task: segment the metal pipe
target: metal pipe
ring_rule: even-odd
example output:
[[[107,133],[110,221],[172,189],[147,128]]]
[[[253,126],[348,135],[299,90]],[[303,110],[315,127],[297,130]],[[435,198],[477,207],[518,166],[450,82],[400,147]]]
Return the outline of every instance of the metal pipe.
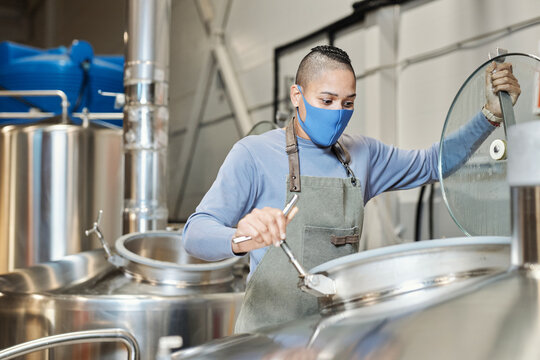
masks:
[[[123,233],[140,232],[166,228],[168,213],[166,202],[166,157],[168,141],[168,123],[169,119],[168,100],[169,56],[169,44],[171,0],[131,0],[127,2],[128,29],[125,35],[126,45],[126,61],[124,75],[124,88],[126,99],[124,111],[125,200],[123,216]]]
[[[50,336],[26,342],[0,351],[0,360],[6,360],[18,357],[34,352],[48,349],[60,346],[73,345],[85,343],[119,342],[126,345],[128,360],[138,360],[140,352],[139,346],[137,340],[128,332],[122,329],[100,329],[98,330],[91,330],[68,333]]]
[[[32,111],[28,112],[0,112],[0,118],[11,119],[39,119],[46,118],[54,116],[54,113],[46,112],[35,111]]]
[[[0,96],[5,97],[12,97],[35,96],[33,97],[40,96],[40,97],[47,96],[57,96],[61,98],[62,114],[62,123],[68,123],[68,111],[69,103],[68,99],[66,95],[63,91],[59,90],[0,90]]]
[[[512,265],[524,268],[537,268],[540,264],[540,164],[538,160],[540,149],[538,145],[540,141],[540,122],[532,121],[508,127],[508,162],[507,171],[508,181],[511,188],[512,223]]]
[[[513,233],[515,241],[513,244],[513,251],[516,259],[515,265],[526,267],[536,264],[540,264],[540,185],[533,187],[513,187],[511,193],[513,213]]]

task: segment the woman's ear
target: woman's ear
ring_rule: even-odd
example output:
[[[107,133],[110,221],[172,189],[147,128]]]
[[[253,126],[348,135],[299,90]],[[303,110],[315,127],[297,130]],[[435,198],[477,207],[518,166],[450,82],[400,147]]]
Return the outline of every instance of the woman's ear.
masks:
[[[298,107],[299,107],[301,94],[298,88],[299,85],[293,84],[290,89],[290,98],[291,102],[295,108]]]

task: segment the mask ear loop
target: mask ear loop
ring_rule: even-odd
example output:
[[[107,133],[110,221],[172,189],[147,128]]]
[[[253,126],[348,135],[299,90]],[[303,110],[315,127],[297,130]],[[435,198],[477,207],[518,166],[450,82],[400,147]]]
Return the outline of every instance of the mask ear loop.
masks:
[[[303,122],[304,124],[304,120],[301,119],[299,112],[299,106],[295,106],[296,110],[296,116],[298,120]],[[300,93],[303,99],[303,94],[301,88],[301,86],[297,84],[295,84]]]

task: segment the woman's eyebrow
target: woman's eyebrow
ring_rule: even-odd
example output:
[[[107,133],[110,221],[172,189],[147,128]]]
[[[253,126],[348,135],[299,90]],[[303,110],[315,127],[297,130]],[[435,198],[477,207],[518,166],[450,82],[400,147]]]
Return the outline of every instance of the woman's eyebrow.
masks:
[[[330,91],[321,91],[320,94],[323,94],[335,96],[339,96],[339,95]],[[346,97],[356,97],[356,93],[353,94],[345,96]]]
[[[320,94],[324,94],[333,96],[338,97],[338,94],[328,91],[324,91],[320,92]],[[351,94],[345,97],[349,98],[352,97],[356,97],[356,93],[352,93],[354,94]]]

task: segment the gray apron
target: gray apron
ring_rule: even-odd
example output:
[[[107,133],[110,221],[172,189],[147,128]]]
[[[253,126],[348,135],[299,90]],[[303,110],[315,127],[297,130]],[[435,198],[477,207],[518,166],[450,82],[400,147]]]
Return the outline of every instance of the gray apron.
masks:
[[[289,175],[287,179],[287,203],[296,191],[300,194],[297,206],[299,210],[295,217],[287,227],[286,240],[292,251],[307,270],[330,260],[364,250],[364,243],[360,246],[359,241],[362,228],[364,208],[362,188],[349,167],[350,157],[348,153],[339,141],[332,149],[349,174],[350,178],[335,178],[300,176],[298,149],[293,119],[286,128],[286,149],[289,159]],[[298,273],[288,259],[282,249],[270,246],[260,262],[248,283],[242,307],[234,329],[236,333],[249,332],[256,329],[289,321],[313,314],[318,311],[317,298],[301,291],[298,287]]]

